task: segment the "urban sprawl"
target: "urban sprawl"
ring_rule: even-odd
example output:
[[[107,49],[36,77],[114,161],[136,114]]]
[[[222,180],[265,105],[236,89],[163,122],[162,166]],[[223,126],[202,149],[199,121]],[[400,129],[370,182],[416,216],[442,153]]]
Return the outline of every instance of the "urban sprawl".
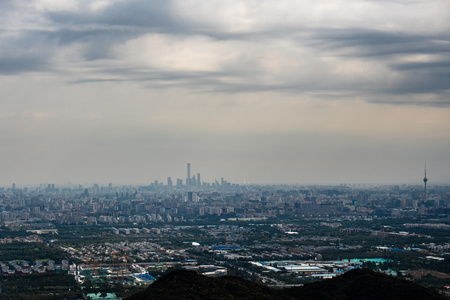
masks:
[[[73,277],[85,295],[95,295],[97,290],[108,289],[102,282],[112,285],[117,283],[128,289],[145,286],[169,270],[179,268],[192,269],[209,276],[233,274],[272,286],[281,287],[302,284],[309,281],[337,276],[353,268],[364,267],[413,280],[445,291],[450,284],[450,266],[446,263],[450,256],[450,186],[440,185],[427,186],[426,174],[421,185],[339,185],[335,186],[301,185],[243,185],[231,184],[222,179],[213,183],[202,182],[199,174],[191,177],[189,164],[186,180],[177,179],[175,185],[169,177],[166,184],[155,182],[143,186],[47,184],[36,186],[12,186],[0,188],[0,244],[2,280],[5,288],[8,276],[57,273]]]

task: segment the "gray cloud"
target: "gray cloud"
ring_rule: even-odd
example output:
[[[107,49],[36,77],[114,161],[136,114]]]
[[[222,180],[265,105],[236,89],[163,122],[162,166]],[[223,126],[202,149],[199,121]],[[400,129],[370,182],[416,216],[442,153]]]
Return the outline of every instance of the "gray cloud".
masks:
[[[407,63],[395,64],[394,63],[393,68],[400,71],[424,71],[439,70],[444,73],[448,75],[448,72],[450,72],[450,59],[448,60],[444,60],[432,62],[415,62]]]
[[[8,15],[20,15],[18,11],[23,10],[23,16],[31,15],[34,17],[23,17],[23,22],[27,22],[26,18],[32,19],[45,19],[44,25],[35,24],[41,29],[31,29],[25,23],[22,30],[17,28],[0,30],[0,50],[2,70],[0,72],[4,74],[13,74],[31,71],[42,71],[50,66],[51,60],[55,53],[61,51],[65,47],[70,47],[77,43],[83,44],[83,52],[78,54],[84,59],[89,60],[111,58],[111,49],[116,45],[148,32],[181,32],[185,27],[177,21],[170,9],[170,1],[145,1],[119,2],[98,11],[58,11],[40,12],[21,6],[22,2],[10,1],[1,1],[2,11],[0,15],[4,16],[5,24]],[[41,52],[38,56],[35,52]]]
[[[49,66],[43,59],[42,57],[38,56],[32,56],[26,55],[28,56],[13,57],[3,56],[0,59],[0,74],[7,75],[20,74],[18,73],[26,72],[41,71],[48,70]]]
[[[360,57],[375,57],[395,55],[422,54],[446,54],[450,53],[450,35],[426,35],[419,35],[411,33],[387,32],[377,30],[357,29],[344,29],[332,30],[328,29],[318,30],[313,33],[311,39],[311,45],[325,51],[346,50],[345,54]]]
[[[15,74],[23,72],[51,70],[62,62],[54,60],[55,54],[78,45],[77,57],[68,57],[69,60],[85,63],[95,60],[109,60],[108,64],[90,67],[93,77],[87,74],[71,82],[116,81],[129,81],[146,82],[156,87],[162,81],[170,85],[190,87],[199,90],[221,92],[226,93],[276,91],[295,92],[324,92],[373,93],[378,94],[425,93],[449,90],[447,86],[450,60],[447,55],[450,51],[449,35],[425,35],[412,32],[386,31],[370,29],[348,28],[306,27],[303,23],[296,26],[280,24],[263,28],[254,27],[242,32],[232,32],[219,26],[209,27],[204,23],[187,19],[176,11],[173,1],[140,1],[118,2],[99,10],[90,9],[50,11],[39,13],[46,21],[44,29],[19,31],[15,36],[4,41],[0,53],[4,57],[0,60],[1,74]],[[115,47],[150,33],[160,33],[172,36],[208,36],[213,44],[225,41],[244,41],[254,46],[252,51],[278,41],[293,41],[300,47],[307,48],[319,58],[324,55],[343,59],[361,59],[370,63],[386,67],[386,71],[400,75],[388,85],[378,79],[373,79],[369,82],[342,77],[337,78],[326,68],[308,78],[288,78],[272,81],[261,81],[260,75],[272,72],[261,65],[261,60],[253,58],[244,62],[237,60],[213,72],[209,71],[171,70],[149,66],[136,70],[136,66],[119,67],[114,63],[123,60],[114,51]],[[394,57],[425,54],[442,56],[439,62],[413,63],[398,63]],[[4,2],[10,10],[15,6],[9,1]],[[236,78],[231,83],[223,78]]]
[[[148,1],[140,0],[129,2],[119,2],[98,11],[84,11],[48,12],[46,15],[49,20],[60,26],[66,27],[74,27],[76,28],[85,26],[98,27],[103,28],[108,27],[110,33],[114,32],[119,33],[124,30],[128,32],[132,30],[144,31],[175,32],[182,32],[186,26],[178,16],[174,15],[172,8],[172,1],[164,1],[152,0]]]
[[[52,65],[50,61],[54,48],[46,43],[45,40],[40,37],[33,32],[27,32],[22,34],[18,37],[12,37],[0,39],[0,73],[5,75],[10,74],[18,74],[23,72],[38,71],[44,71],[52,69]]]

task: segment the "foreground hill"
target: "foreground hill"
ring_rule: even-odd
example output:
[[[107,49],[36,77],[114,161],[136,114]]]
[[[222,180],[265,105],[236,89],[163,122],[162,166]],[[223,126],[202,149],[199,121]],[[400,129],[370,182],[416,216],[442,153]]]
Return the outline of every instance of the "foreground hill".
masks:
[[[275,299],[284,299],[278,297],[279,291],[273,290],[264,285],[255,283],[236,276],[225,276],[217,278],[211,278],[199,274],[194,271],[176,270],[159,278],[154,282],[145,290],[137,293],[126,299],[129,300],[154,299],[223,299],[260,299],[264,300]]]
[[[419,285],[414,282],[394,277],[365,269],[355,269],[340,276],[330,279],[311,283],[304,286],[284,290],[285,293],[296,299],[302,300],[311,299],[319,300],[332,299],[361,300],[359,299],[372,300],[388,300],[411,299],[423,300],[446,299],[445,297],[432,290]]]
[[[348,272],[341,276],[335,278],[313,283],[300,287],[278,290],[271,289],[266,286],[233,276],[226,276],[218,278],[210,278],[199,274],[193,271],[177,270],[163,276],[157,280],[146,289],[131,296],[127,300],[174,299],[253,299],[272,300],[279,299],[312,300],[331,299],[350,300],[363,299],[370,300],[381,299],[386,300],[413,299],[441,300],[446,298],[433,291],[409,281],[374,272],[366,269],[357,269]]]

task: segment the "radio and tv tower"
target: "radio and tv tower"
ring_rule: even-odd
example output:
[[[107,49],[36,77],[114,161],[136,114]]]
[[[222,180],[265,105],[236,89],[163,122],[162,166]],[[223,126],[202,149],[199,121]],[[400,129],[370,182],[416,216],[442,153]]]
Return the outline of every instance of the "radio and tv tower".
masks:
[[[426,165],[425,163],[424,176],[423,180],[424,182],[424,202],[427,202],[427,182],[428,180],[426,174]]]

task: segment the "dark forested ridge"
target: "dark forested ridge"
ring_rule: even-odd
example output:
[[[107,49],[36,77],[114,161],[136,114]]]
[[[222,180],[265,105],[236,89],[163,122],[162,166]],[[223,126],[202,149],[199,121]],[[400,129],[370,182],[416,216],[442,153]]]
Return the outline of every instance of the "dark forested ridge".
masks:
[[[16,276],[0,276],[0,292],[0,299],[29,300],[70,299],[82,299],[82,292],[74,277],[70,275],[64,274],[47,273],[45,274],[36,274]]]
[[[255,283],[236,276],[225,276],[217,278],[212,278],[201,275],[194,271],[176,270],[161,277],[153,283],[145,290],[137,293],[126,299],[129,300],[152,299],[247,299],[284,299],[279,297],[279,291],[273,290],[264,285]]]
[[[131,296],[126,300],[173,299],[273,299],[312,300],[329,299],[352,300],[360,299],[373,300],[378,299],[389,300],[414,299],[421,300],[426,299],[430,300],[447,299],[436,292],[409,281],[374,272],[367,269],[357,269],[335,278],[313,283],[300,287],[279,290],[271,289],[263,285],[257,284],[235,276],[226,276],[218,278],[210,278],[191,271],[177,270],[159,278],[145,290]]]
[[[331,299],[342,299],[355,300],[359,299],[372,300],[383,299],[383,300],[418,299],[446,299],[445,297],[432,290],[419,285],[411,281],[390,276],[385,274],[372,271],[368,269],[355,269],[340,276],[330,279],[307,284],[302,287],[296,287],[283,291],[294,299],[299,299],[303,300],[310,299],[320,300]]]

